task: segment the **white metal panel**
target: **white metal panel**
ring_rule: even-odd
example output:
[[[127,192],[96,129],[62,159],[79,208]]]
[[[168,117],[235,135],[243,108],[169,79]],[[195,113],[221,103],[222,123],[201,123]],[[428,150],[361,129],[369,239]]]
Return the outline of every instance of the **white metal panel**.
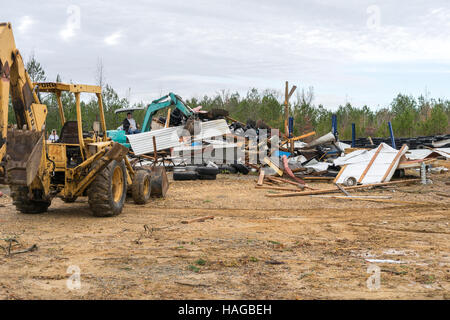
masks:
[[[135,154],[140,155],[153,152],[153,136],[155,136],[156,142],[156,147],[157,151],[179,146],[183,145],[180,141],[180,136],[188,132],[182,126],[172,127],[131,135],[127,135],[127,137]],[[227,124],[224,119],[205,122],[200,122],[200,132],[194,136],[194,140],[202,140],[231,133]]]
[[[407,159],[412,160],[424,159],[432,153],[432,151],[428,149],[412,149],[414,150],[409,150],[405,155]]]
[[[153,152],[153,136],[156,140],[156,147],[157,151],[182,145],[180,144],[178,133],[178,129],[182,129],[182,125],[178,127],[172,127],[136,134],[131,135],[127,135],[128,140],[130,143],[134,153],[137,155],[140,155]]]
[[[201,140],[208,139],[212,137],[216,137],[227,134],[231,134],[231,132],[226,121],[224,119],[220,119],[218,120],[209,121],[205,122],[201,122],[200,125],[201,130],[200,133],[199,133],[194,136],[194,140]]]
[[[404,148],[403,151],[399,151],[382,142],[380,151],[367,171],[361,182],[363,184],[368,184],[389,181],[398,166],[402,154],[405,154],[408,148]],[[346,165],[336,182],[339,183],[343,183],[348,177],[354,177],[358,182],[374,155],[375,155],[377,148],[350,158],[346,161],[341,163]],[[402,152],[391,168],[390,172],[387,172],[399,152]],[[384,181],[381,179],[388,173]]]
[[[364,161],[368,158],[369,158],[369,162],[373,154],[374,153],[369,153],[370,151],[362,149],[360,150],[356,150],[342,157],[337,158],[333,161],[334,165],[339,166],[346,165],[344,164],[356,163]]]

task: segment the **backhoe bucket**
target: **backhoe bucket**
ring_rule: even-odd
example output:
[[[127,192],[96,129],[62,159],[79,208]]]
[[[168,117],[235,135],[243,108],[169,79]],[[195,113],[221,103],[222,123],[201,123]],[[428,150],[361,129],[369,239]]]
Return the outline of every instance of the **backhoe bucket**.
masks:
[[[8,130],[7,135],[6,160],[6,180],[8,184],[15,185],[20,185],[27,186],[31,185],[37,174],[43,158],[44,144],[44,132],[15,130]]]

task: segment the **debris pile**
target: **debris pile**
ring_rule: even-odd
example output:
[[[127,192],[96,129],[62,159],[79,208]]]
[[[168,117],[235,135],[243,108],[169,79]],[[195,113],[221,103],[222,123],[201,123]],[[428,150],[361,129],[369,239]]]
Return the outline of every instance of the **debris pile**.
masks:
[[[126,135],[134,154],[142,159],[165,166],[173,167],[173,180],[214,180],[219,173],[228,174],[259,172],[257,187],[278,190],[315,194],[328,193],[328,190],[315,190],[308,185],[307,181],[328,181],[336,185],[330,192],[340,192],[347,196],[346,188],[357,188],[364,186],[383,185],[390,182],[393,177],[403,178],[405,174],[404,170],[413,168],[421,171],[424,175],[432,169],[430,165],[439,159],[448,159],[450,155],[450,136],[408,138],[395,139],[391,133],[391,139],[370,138],[354,139],[350,141],[339,141],[335,121],[331,132],[314,139],[316,132],[311,132],[298,136],[286,135],[269,126],[261,120],[248,120],[245,124],[230,117],[226,111],[217,109],[186,121],[171,121],[169,125],[177,125],[133,135]],[[445,166],[434,168],[434,172],[441,172],[449,169]],[[430,183],[426,177],[421,183]],[[402,147],[397,150],[395,142]],[[157,143],[149,143],[153,138]]]

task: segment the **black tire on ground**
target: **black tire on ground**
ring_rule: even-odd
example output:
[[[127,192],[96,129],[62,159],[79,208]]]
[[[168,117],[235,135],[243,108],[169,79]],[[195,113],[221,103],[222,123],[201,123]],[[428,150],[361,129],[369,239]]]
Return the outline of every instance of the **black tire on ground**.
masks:
[[[197,170],[198,174],[201,175],[215,175],[219,173],[219,170],[217,168],[213,167],[198,167]]]
[[[76,195],[75,197],[63,198],[61,199],[66,203],[71,203],[75,202],[78,197]]]
[[[35,194],[30,200],[28,187],[22,186],[10,186],[11,193],[10,193],[13,200],[13,205],[15,205],[17,210],[22,213],[27,214],[37,214],[46,212],[51,203],[51,200],[47,200],[43,199]]]
[[[185,171],[183,172],[174,172],[173,175],[173,180],[181,181],[182,180],[195,180],[199,177],[198,176],[196,172],[191,172]]]
[[[99,173],[91,184],[88,189],[88,201],[92,212],[94,216],[105,217],[115,216],[121,213],[126,198],[127,188],[127,174],[125,165],[123,161],[119,162],[114,160],[104,169]]]
[[[131,188],[132,194],[133,199],[136,204],[145,204],[149,201],[151,192],[151,184],[150,180],[151,176],[148,170],[137,170],[133,179]]]
[[[241,164],[233,164],[232,166],[239,172],[245,175],[249,173],[249,169],[243,165]]]

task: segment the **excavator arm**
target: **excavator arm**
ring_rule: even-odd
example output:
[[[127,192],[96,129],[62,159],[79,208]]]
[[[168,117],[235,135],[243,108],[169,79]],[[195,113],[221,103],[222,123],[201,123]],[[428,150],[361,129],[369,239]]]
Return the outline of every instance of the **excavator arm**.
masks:
[[[158,99],[153,101],[147,108],[147,109],[142,127],[142,132],[146,132],[151,130],[151,124],[153,116],[155,115],[157,111],[171,106],[174,106],[180,111],[187,117],[192,116],[193,112],[182,100],[179,96],[173,93],[169,93],[169,94]]]

